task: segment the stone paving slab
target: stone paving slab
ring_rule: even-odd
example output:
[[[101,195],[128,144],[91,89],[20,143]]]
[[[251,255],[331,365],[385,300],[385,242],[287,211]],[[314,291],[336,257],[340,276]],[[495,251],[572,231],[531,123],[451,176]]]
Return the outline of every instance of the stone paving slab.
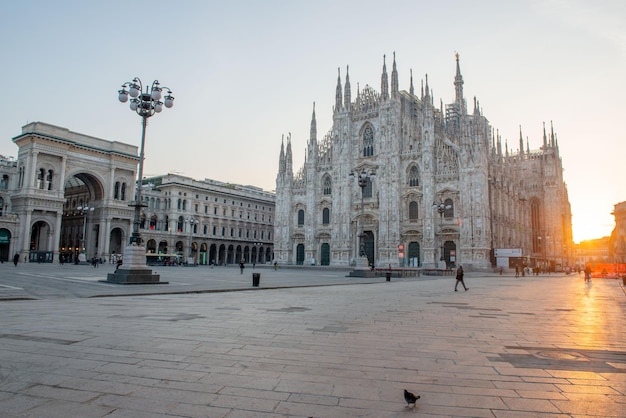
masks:
[[[577,276],[528,277],[521,279],[473,274],[466,276],[469,292],[453,292],[454,279],[446,278],[313,287],[295,287],[262,291],[118,296],[103,298],[60,298],[0,301],[0,415],[4,417],[398,417],[626,417],[626,295],[617,280],[595,280],[588,286]],[[407,408],[401,391],[405,388],[422,396],[415,408]]]

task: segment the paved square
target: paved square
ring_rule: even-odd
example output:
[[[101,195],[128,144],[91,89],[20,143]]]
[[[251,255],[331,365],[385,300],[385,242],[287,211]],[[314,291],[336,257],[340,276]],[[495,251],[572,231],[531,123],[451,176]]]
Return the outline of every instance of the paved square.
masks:
[[[98,298],[60,298],[0,302],[0,415],[11,417],[277,417],[397,417],[418,416],[491,417],[626,417],[626,299],[620,281],[596,279],[588,286],[576,275],[515,278],[466,274],[469,292],[453,292],[454,279],[449,277],[404,279],[377,283],[209,293],[146,295]],[[404,388],[422,396],[415,408],[407,408],[402,396]],[[302,275],[319,273],[312,269]]]

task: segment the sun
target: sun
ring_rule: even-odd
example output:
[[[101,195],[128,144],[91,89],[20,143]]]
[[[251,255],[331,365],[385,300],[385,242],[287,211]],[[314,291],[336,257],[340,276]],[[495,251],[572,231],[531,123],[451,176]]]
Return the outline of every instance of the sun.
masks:
[[[590,219],[582,219],[572,224],[573,242],[579,243],[582,241],[603,238],[611,235],[614,225],[604,223],[604,224],[599,223]]]

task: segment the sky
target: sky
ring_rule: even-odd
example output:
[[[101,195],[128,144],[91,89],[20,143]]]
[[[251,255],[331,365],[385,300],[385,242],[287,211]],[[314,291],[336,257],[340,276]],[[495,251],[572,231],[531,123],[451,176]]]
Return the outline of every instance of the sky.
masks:
[[[0,114],[0,155],[17,157],[17,148],[12,140],[28,122],[40,121],[99,138],[140,145],[142,119],[116,98],[122,84],[138,76],[146,85],[156,80],[173,91],[176,105],[149,119],[146,138],[144,176],[177,173],[200,180],[207,178],[274,190],[282,137],[291,132],[295,171],[303,165],[314,101],[319,141],[331,128],[338,67],[344,80],[347,65],[353,90],[369,84],[379,92],[383,58],[386,54],[388,71],[395,51],[401,90],[408,90],[411,69],[417,91],[426,74],[436,103],[454,101],[455,52],[459,54],[465,97],[470,108],[476,96],[484,114],[513,151],[518,149],[520,131],[532,150],[542,146],[543,123],[552,124],[557,135],[572,210],[574,242],[608,236],[614,227],[613,205],[626,200],[625,172],[626,136],[623,121],[626,114],[626,2],[619,0],[428,1],[416,0],[217,1],[210,0],[150,1],[25,0],[0,3],[0,50],[3,105]]]

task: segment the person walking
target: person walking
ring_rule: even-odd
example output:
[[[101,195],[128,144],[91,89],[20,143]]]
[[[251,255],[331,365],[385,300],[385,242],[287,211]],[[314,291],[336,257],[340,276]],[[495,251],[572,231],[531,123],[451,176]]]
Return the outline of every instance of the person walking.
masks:
[[[462,265],[459,265],[459,268],[457,269],[456,276],[456,282],[454,291],[457,291],[458,284],[461,283],[466,292],[469,288],[465,286],[464,279],[464,273]]]
[[[15,264],[16,268],[19,261],[19,257],[20,257],[18,253],[16,253],[13,258],[14,266]]]
[[[587,264],[584,269],[584,272],[585,282],[591,282],[591,269],[589,265]]]
[[[243,259],[241,262],[240,260],[240,274],[244,274],[243,273],[245,266]]]

